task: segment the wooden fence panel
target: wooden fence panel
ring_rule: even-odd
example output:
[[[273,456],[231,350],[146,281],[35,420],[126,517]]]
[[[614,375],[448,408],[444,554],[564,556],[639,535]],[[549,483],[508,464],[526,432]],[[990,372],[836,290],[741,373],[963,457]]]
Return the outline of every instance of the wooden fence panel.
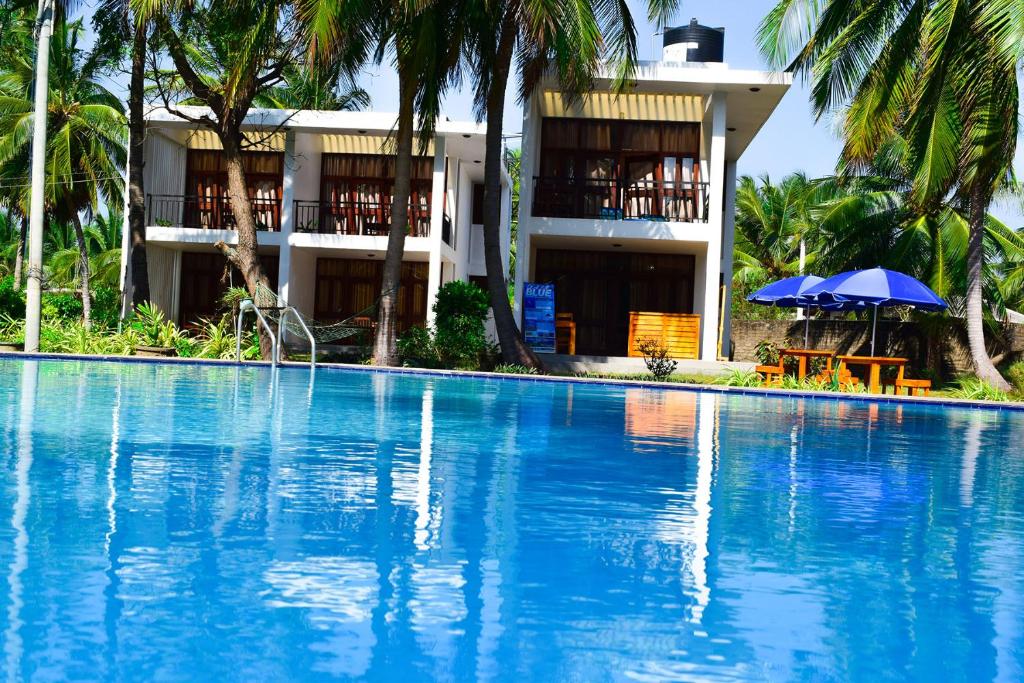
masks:
[[[638,340],[653,338],[668,349],[671,357],[677,359],[699,359],[700,323],[701,315],[691,314],[630,311],[628,356],[633,357],[642,356],[638,347]]]

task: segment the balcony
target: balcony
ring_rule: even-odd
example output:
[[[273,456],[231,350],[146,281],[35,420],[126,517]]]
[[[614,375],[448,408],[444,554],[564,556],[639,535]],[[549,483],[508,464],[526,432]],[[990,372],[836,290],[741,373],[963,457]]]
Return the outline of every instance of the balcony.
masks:
[[[296,200],[294,206],[295,232],[338,235],[388,236],[391,220],[391,202],[341,202]],[[431,214],[429,209],[411,205],[409,212],[410,229],[408,235],[414,237],[428,237],[430,233]]]
[[[542,177],[535,177],[532,212],[537,217],[643,221],[708,222],[708,184],[699,182],[642,180],[636,181]]]
[[[169,195],[147,195],[147,225],[214,230],[236,230],[235,218],[228,198],[221,196]],[[273,198],[252,198],[250,202],[258,231],[279,231],[281,226],[281,200]]]

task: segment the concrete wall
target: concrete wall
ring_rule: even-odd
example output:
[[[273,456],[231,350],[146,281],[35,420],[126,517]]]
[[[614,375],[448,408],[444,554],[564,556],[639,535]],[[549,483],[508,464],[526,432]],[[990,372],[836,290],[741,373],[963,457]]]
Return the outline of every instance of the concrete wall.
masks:
[[[955,321],[941,323],[933,330],[919,323],[879,321],[875,355],[908,357],[916,369],[928,368],[944,377],[954,377],[972,370],[964,325]],[[758,321],[732,320],[732,361],[755,361],[754,349],[760,341],[767,339],[781,346],[786,345],[803,346],[804,322],[792,320]],[[871,321],[836,321],[812,320],[810,324],[810,348],[833,349],[843,354],[869,355],[870,349]],[[1024,325],[1009,325],[1004,333],[1004,340],[990,340],[990,353],[993,357],[1006,353],[1008,360],[1024,358]]]

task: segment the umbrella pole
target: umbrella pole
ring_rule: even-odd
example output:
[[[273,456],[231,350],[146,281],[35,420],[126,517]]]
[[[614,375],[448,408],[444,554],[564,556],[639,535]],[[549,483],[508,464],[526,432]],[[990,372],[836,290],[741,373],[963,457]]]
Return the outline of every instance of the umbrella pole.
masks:
[[[805,349],[809,348],[809,329],[810,311],[810,307],[808,307],[804,310],[805,318],[805,342],[804,347]]]
[[[875,354],[875,345],[877,325],[878,311],[878,306],[874,305],[874,310],[872,330],[871,343],[871,355],[874,356]]]

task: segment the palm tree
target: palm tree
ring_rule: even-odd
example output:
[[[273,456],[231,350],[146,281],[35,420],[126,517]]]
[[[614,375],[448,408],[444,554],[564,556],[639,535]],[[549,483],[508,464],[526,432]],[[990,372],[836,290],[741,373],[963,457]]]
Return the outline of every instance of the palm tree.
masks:
[[[967,0],[955,4],[940,0],[858,2],[854,0],[781,0],[762,23],[759,37],[762,51],[775,66],[785,65],[812,78],[812,103],[818,116],[845,107],[843,161],[849,169],[870,163],[894,135],[906,138],[911,197],[920,214],[934,214],[934,207],[952,195],[962,207],[968,223],[965,306],[970,350],[978,377],[1001,389],[1010,388],[987,354],[983,329],[984,307],[983,296],[984,246],[989,203],[1008,179],[1016,146],[1018,99],[1016,72],[1019,45],[1024,34],[1024,11],[1012,0]]]
[[[303,68],[298,65],[291,65],[285,68],[283,84],[263,91],[254,98],[254,105],[263,108],[290,109],[306,109],[336,111],[358,111],[370,106],[370,95],[355,83],[351,75],[343,73],[341,65],[336,63],[325,70],[314,68]]]
[[[257,225],[248,194],[242,155],[251,142],[242,131],[242,126],[257,97],[284,83],[286,71],[297,64],[305,64],[305,49],[301,44],[292,12],[292,3],[282,0],[242,0],[228,3],[211,0],[183,5],[173,0],[131,0],[137,21],[152,21],[160,47],[174,65],[174,72],[155,71],[155,86],[168,110],[181,118],[214,131],[220,140],[227,177],[226,193],[232,209],[237,235],[237,245],[233,247],[221,242],[216,245],[228,261],[241,272],[248,291],[258,305],[277,305],[269,294],[269,280],[258,255]],[[210,111],[200,115],[189,114],[176,106],[175,100],[190,99],[205,106]],[[270,358],[271,344],[260,329],[261,352],[264,358]]]
[[[119,57],[125,44],[130,44],[130,76],[127,101],[128,107],[129,150],[128,161],[128,218],[130,232],[129,253],[131,295],[133,307],[150,300],[146,238],[144,167],[145,122],[144,118],[147,38],[149,33],[149,22],[142,16],[133,14],[129,0],[102,0],[94,15],[93,26],[98,38],[96,51]]]
[[[786,177],[777,185],[773,184],[768,176],[761,176],[759,183],[749,176],[739,178],[736,194],[736,238],[734,256],[734,280],[744,291],[753,289],[769,282],[798,274],[809,264],[801,260],[809,233],[814,229],[810,213],[819,184],[798,173]]]
[[[376,365],[394,365],[398,363],[396,330],[398,295],[405,240],[407,234],[415,128],[418,121],[420,132],[420,149],[424,150],[432,136],[444,93],[459,79],[459,60],[465,23],[463,15],[464,0],[431,0],[425,3],[387,2],[325,2],[321,0],[299,0],[297,14],[306,27],[308,42],[318,54],[334,56],[349,64],[365,62],[370,47],[375,48],[374,59],[379,63],[390,53],[399,79],[399,113],[393,140],[396,157],[388,244],[384,262],[376,332],[372,355]]]
[[[491,305],[504,361],[539,368],[540,362],[523,340],[515,321],[507,294],[506,275],[502,264],[500,238],[501,206],[501,166],[504,153],[502,135],[505,97],[514,57],[517,61],[522,88],[518,96],[524,102],[550,70],[554,71],[563,90],[571,96],[587,92],[605,59],[614,70],[616,90],[623,88],[635,68],[637,58],[635,25],[625,0],[574,0],[558,3],[538,3],[525,0],[479,0],[469,4],[464,20],[470,26],[464,50],[475,79],[475,101],[477,116],[487,120],[483,210],[484,251]],[[677,4],[674,0],[649,0],[648,15],[662,26]]]
[[[91,305],[88,249],[80,214],[94,212],[102,202],[109,206],[120,204],[123,190],[122,174],[125,164],[125,124],[122,106],[116,97],[101,84],[100,78],[107,65],[97,53],[88,53],[78,46],[84,31],[81,21],[69,23],[61,19],[55,23],[51,45],[46,160],[45,208],[48,215],[59,222],[71,224],[75,232],[79,261],[79,277],[85,326],[89,327]],[[20,179],[21,183],[13,192],[14,201],[22,208],[29,204],[30,135],[33,116],[32,87],[33,66],[31,48],[11,57],[0,77],[0,175],[8,179]]]

